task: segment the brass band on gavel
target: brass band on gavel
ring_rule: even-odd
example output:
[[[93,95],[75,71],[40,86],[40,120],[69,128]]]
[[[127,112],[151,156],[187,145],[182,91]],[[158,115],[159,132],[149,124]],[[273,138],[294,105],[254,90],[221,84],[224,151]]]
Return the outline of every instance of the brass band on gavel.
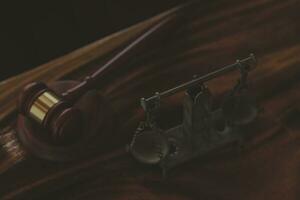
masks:
[[[34,118],[38,122],[42,124],[48,112],[53,106],[59,102],[60,102],[60,98],[52,92],[48,91],[46,91],[39,96],[37,98],[32,105],[29,111],[30,116]]]

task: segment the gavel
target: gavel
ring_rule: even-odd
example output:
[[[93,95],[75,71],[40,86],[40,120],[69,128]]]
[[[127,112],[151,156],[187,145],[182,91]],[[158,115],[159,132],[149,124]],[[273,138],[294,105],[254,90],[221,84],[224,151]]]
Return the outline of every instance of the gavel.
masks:
[[[59,94],[50,89],[46,84],[39,82],[34,82],[25,86],[19,98],[18,108],[21,114],[42,128],[47,130],[48,138],[51,140],[48,142],[55,144],[62,144],[67,143],[75,138],[74,132],[78,133],[79,135],[84,134],[83,127],[83,114],[79,109],[75,108],[74,104],[84,97],[87,92],[88,91],[96,87],[96,85],[102,77],[104,72],[120,66],[137,53],[145,48],[149,48],[156,42],[160,40],[176,26],[178,22],[179,16],[178,12],[174,11],[173,13],[169,14],[142,33],[127,46],[118,53],[103,66],[100,67],[96,72],[91,75],[86,77],[82,82],[69,89],[61,94]]]

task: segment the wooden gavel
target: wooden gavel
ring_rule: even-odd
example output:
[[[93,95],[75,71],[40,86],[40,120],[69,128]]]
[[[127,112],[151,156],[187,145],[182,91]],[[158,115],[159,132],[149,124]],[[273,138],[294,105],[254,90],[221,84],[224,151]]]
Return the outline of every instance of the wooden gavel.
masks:
[[[75,137],[74,132],[83,134],[83,116],[81,111],[73,106],[74,104],[80,100],[89,90],[96,88],[96,84],[103,75],[103,73],[122,65],[131,57],[143,49],[163,38],[177,24],[179,17],[179,13],[175,12],[168,15],[162,20],[153,25],[145,32],[140,35],[121,51],[118,53],[103,66],[99,68],[96,72],[91,75],[86,77],[83,82],[80,83],[65,92],[61,94],[57,94],[44,83],[36,82],[28,84],[23,90],[19,98],[19,109],[21,114],[33,121],[43,128],[48,130],[47,132],[52,143],[67,143]]]

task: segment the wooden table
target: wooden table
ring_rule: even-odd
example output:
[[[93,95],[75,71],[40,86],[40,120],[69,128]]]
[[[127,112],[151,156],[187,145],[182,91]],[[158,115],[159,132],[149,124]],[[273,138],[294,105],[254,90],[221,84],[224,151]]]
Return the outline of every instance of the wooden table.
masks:
[[[80,79],[103,63],[124,44],[171,11],[162,14],[88,45],[65,56],[52,61],[25,73],[18,75],[0,83],[0,118],[2,130],[0,141],[2,145],[0,169],[0,199],[112,199],[147,200],[168,199],[172,200],[209,199],[220,199],[291,200],[300,198],[300,178],[299,174],[300,160],[300,32],[300,1],[294,0],[258,0],[248,1],[222,0],[216,1],[199,2],[189,13],[187,22],[158,47],[142,52],[140,56],[128,61],[128,65],[112,70],[104,76],[98,88],[115,109],[119,123],[117,129],[105,143],[108,147],[117,140],[121,144],[102,154],[83,160],[70,163],[56,163],[38,159],[28,153],[22,146],[15,144],[18,148],[12,150],[7,143],[15,133],[13,127],[15,116],[15,101],[20,90],[26,83],[36,80],[50,82],[61,79]],[[249,76],[252,89],[264,110],[258,122],[248,130],[254,134],[246,143],[246,150],[238,154],[234,150],[224,151],[192,161],[170,172],[168,179],[162,180],[159,169],[146,167],[135,162],[125,151],[125,145],[129,142],[142,114],[138,99],[177,85],[190,79],[195,74],[201,75],[232,62],[236,59],[245,57],[254,52],[259,60],[258,68]],[[235,83],[236,76],[228,75],[207,83],[216,96],[221,95]],[[180,93],[169,98],[164,104],[167,121],[176,121],[183,94]]]

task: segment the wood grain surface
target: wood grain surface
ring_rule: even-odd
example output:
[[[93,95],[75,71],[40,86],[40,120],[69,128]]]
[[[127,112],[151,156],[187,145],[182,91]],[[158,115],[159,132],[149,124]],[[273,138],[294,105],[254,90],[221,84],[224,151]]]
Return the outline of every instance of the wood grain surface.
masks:
[[[157,47],[146,51],[128,61],[128,65],[110,71],[99,83],[98,89],[111,103],[117,114],[120,125],[112,136],[106,142],[107,147],[116,140],[123,144],[106,153],[84,160],[65,164],[48,162],[32,157],[21,146],[13,151],[8,151],[9,147],[6,142],[12,140],[9,136],[13,137],[14,129],[3,129],[0,141],[3,146],[0,167],[0,199],[94,199],[135,200],[189,200],[193,199],[224,200],[242,199],[247,200],[263,200],[267,199],[278,200],[296,200],[300,198],[300,177],[299,173],[300,157],[300,29],[300,0],[255,0],[251,1],[222,0],[200,2],[187,12],[187,23],[178,27],[178,31]],[[225,65],[233,63],[238,58],[243,58],[254,52],[258,59],[258,67],[250,76],[251,90],[265,111],[260,115],[258,122],[245,131],[253,136],[246,141],[246,149],[239,154],[233,147],[192,161],[171,171],[166,179],[162,180],[160,170],[154,167],[146,167],[135,162],[125,151],[125,145],[129,142],[136,127],[143,116],[139,103],[139,98],[150,96],[155,92],[164,90],[189,80],[195,74],[201,75]],[[77,51],[40,67],[33,71],[2,82],[0,86],[0,111],[3,128],[14,121],[7,117],[14,110],[13,101],[22,85],[36,79],[48,82],[60,79],[79,79],[99,67],[112,52],[155,20],[163,16],[158,16]],[[180,106],[183,94],[179,93],[163,101],[162,126],[167,127],[180,121]],[[217,97],[233,86],[237,78],[236,74],[229,74],[207,83]]]

